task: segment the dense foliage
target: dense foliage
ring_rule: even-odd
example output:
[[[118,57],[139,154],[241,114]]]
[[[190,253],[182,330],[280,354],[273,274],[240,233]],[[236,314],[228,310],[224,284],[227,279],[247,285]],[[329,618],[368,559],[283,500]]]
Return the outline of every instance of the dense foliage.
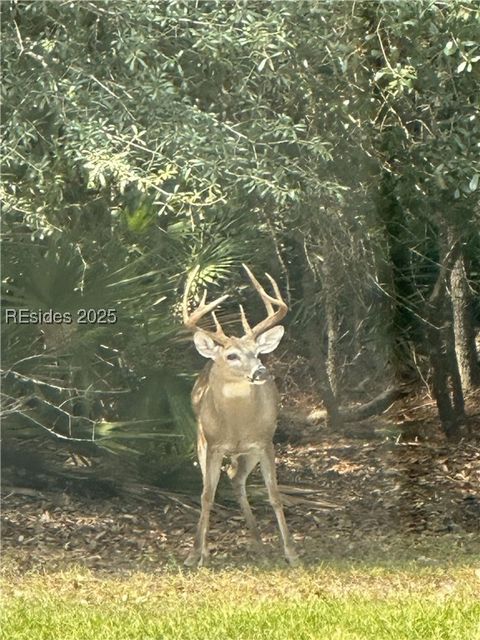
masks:
[[[115,309],[117,323],[4,325],[4,409],[14,434],[46,431],[54,437],[91,441],[117,451],[157,441],[156,455],[175,456],[189,451],[192,426],[187,397],[191,367],[179,327],[178,305],[186,275],[199,263],[201,284],[241,288],[238,266],[243,261],[278,276],[293,308],[291,332],[319,375],[320,392],[337,400],[367,377],[372,384],[415,376],[432,381],[435,395],[445,394],[458,373],[447,356],[456,346],[452,331],[449,275],[455,263],[463,269],[470,324],[479,283],[479,150],[480,8],[473,0],[341,3],[337,2],[188,1],[13,1],[1,3],[3,50],[3,307],[61,311],[77,318],[78,309]],[[463,411],[455,401],[456,414],[440,417],[453,434]]]

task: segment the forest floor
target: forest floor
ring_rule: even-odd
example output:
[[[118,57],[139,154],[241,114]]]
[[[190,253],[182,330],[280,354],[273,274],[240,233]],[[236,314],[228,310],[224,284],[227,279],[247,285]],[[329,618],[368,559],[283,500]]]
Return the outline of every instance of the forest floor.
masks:
[[[244,526],[224,478],[213,514],[210,536],[211,568],[187,572],[182,563],[191,546],[199,512],[199,497],[131,481],[125,471],[119,495],[91,492],[38,490],[7,479],[3,486],[0,638],[11,640],[206,640],[317,640],[472,640],[480,637],[480,441],[471,436],[479,432],[479,398],[469,400],[469,436],[454,444],[441,438],[431,400],[417,397],[397,402],[383,416],[350,426],[347,434],[329,433],[323,425],[299,421],[293,434],[291,425],[281,423],[277,445],[277,467],[287,518],[304,566],[289,570],[283,561],[274,518],[257,471],[248,486],[263,535],[265,557],[251,556]],[[300,406],[288,407],[296,413]]]
[[[472,563],[480,557],[480,439],[468,438],[453,444],[444,440],[439,434],[433,407],[429,399],[416,397],[394,404],[385,415],[366,421],[367,428],[357,425],[346,436],[327,432],[322,425],[307,425],[295,437],[295,444],[277,443],[277,467],[289,525],[305,565],[324,563],[366,563],[383,566],[410,560],[424,565],[454,562]],[[40,491],[20,486],[3,486],[2,564],[4,571],[27,570],[65,570],[74,566],[109,572],[137,570],[153,572],[179,566],[191,546],[199,512],[199,498],[142,485],[127,485],[127,490],[114,497],[85,497],[65,492]],[[249,542],[242,518],[225,487],[212,515],[210,541],[212,567],[254,565],[259,559],[249,553]],[[274,515],[267,502],[259,473],[255,472],[250,478],[249,487],[264,542],[266,562],[283,564]],[[469,432],[480,434],[479,396],[470,400]]]

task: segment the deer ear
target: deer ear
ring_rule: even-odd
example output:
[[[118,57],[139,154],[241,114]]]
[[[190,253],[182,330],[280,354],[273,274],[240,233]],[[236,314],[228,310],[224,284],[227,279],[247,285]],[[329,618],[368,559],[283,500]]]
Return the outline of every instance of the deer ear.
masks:
[[[280,325],[272,328],[266,331],[259,336],[256,341],[257,353],[269,353],[275,350],[279,344],[284,334],[284,327]]]
[[[214,341],[211,337],[201,331],[196,331],[193,338],[197,351],[204,357],[214,359],[217,357],[220,348]]]

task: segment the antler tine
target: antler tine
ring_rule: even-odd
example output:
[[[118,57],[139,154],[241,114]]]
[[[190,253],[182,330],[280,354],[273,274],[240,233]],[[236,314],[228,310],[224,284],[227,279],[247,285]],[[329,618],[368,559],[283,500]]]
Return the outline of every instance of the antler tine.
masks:
[[[242,263],[242,265],[246,271],[255,288],[261,297],[267,309],[269,315],[274,312],[272,304],[273,303],[275,304],[276,300],[272,298],[267,294],[262,286],[251,271],[246,265]]]
[[[277,297],[277,299],[279,299],[283,301],[278,285],[274,279],[269,273],[265,273],[266,276],[270,281],[274,290],[275,294]]]
[[[266,293],[264,289],[247,266],[244,264],[242,265],[247,273],[254,287],[259,294],[267,310],[267,317],[251,329],[251,335],[256,337],[268,329],[279,323],[287,314],[288,308],[281,295],[279,287],[273,278],[267,273],[265,274],[272,285],[276,297],[275,298]],[[274,305],[278,308],[274,311]]]
[[[199,329],[216,341],[221,344],[225,344],[230,339],[225,334],[213,310],[225,300],[229,297],[227,293],[219,297],[206,305],[207,290],[204,290],[201,300],[197,308],[191,313],[188,312],[188,298],[192,284],[199,270],[198,265],[189,276],[186,284],[182,302],[182,312],[184,325],[189,329],[193,331]],[[196,326],[201,318],[211,312],[216,326],[216,331],[213,332]]]
[[[223,333],[223,329],[222,329],[220,324],[214,311],[212,311],[211,314],[214,321],[216,327],[216,331],[220,332],[221,330]]]
[[[252,335],[252,330],[249,324],[247,319],[242,305],[241,304],[239,305],[240,311],[242,324],[245,335]]]
[[[182,300],[182,315],[184,323],[186,326],[189,318],[188,309],[188,297],[190,292],[191,286],[199,270],[199,265],[197,265],[188,277],[185,287]]]

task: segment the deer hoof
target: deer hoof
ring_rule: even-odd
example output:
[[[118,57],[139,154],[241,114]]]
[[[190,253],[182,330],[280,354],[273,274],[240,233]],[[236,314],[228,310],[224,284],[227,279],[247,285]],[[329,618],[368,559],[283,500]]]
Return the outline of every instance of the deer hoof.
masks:
[[[193,549],[191,550],[184,562],[184,566],[191,568],[196,568],[199,564],[201,557],[201,555],[197,550]]]
[[[208,563],[209,554],[201,551],[194,548],[190,552],[184,562],[184,566],[191,568],[195,568],[209,565]]]
[[[207,554],[202,554],[198,563],[198,567],[204,567],[208,566],[209,562],[209,555]]]
[[[286,555],[286,559],[290,566],[293,567],[298,567],[302,564],[300,559],[296,552],[291,552]]]

